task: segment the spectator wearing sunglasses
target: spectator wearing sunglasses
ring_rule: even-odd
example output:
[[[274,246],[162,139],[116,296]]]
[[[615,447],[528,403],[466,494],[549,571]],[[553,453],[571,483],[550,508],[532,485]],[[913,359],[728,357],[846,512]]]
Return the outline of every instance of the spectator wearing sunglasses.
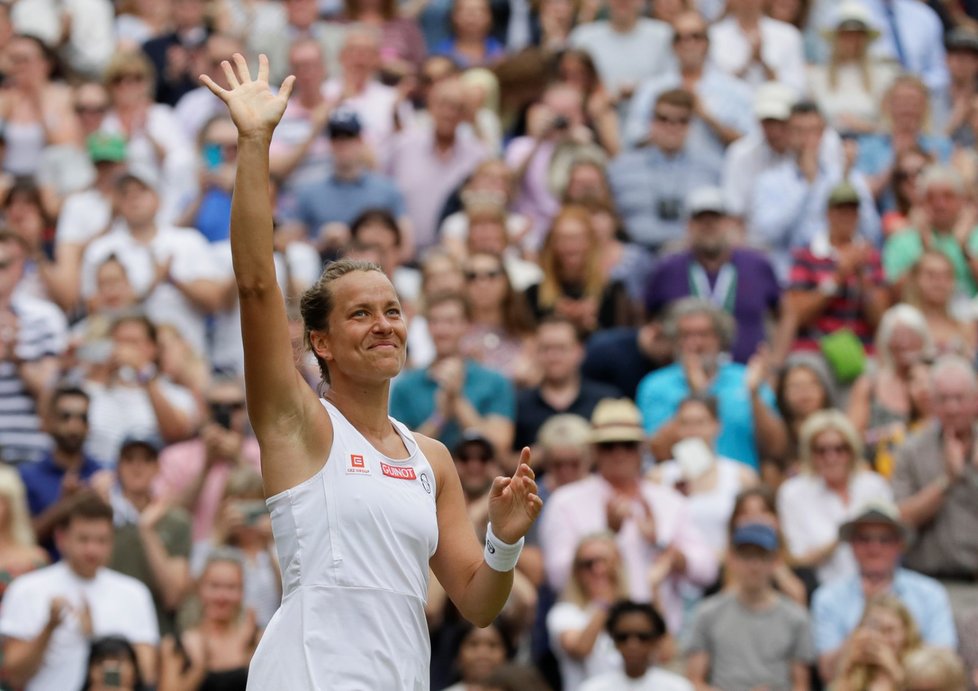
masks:
[[[851,520],[843,524],[839,531],[839,539],[849,543],[858,566],[858,574],[833,580],[820,587],[813,596],[811,613],[815,650],[819,657],[819,672],[826,682],[836,675],[844,642],[858,626],[866,602],[878,595],[886,593],[896,596],[910,612],[925,644],[955,649],[957,641],[953,616],[947,593],[942,585],[933,579],[900,566],[906,547],[907,528],[901,520],[898,508],[891,502],[871,502],[862,506]]]
[[[665,622],[652,605],[637,603],[628,600],[615,603],[608,616],[607,629],[623,661],[623,670],[609,673],[591,679],[581,687],[581,691],[616,691],[627,688],[631,691],[692,691],[694,687],[688,680],[676,674],[659,668],[654,664],[661,641],[667,633]]]
[[[546,572],[551,587],[558,591],[565,587],[572,572],[575,548],[586,535],[609,530],[615,534],[629,586],[629,597],[640,602],[651,602],[653,589],[648,566],[653,563],[664,572],[658,595],[661,608],[671,631],[679,630],[683,614],[683,594],[692,586],[705,587],[716,579],[717,561],[713,551],[690,519],[686,501],[678,492],[643,479],[641,446],[644,441],[640,411],[628,399],[605,399],[596,406],[592,415],[592,442],[597,473],[557,489],[543,512],[540,532]]]

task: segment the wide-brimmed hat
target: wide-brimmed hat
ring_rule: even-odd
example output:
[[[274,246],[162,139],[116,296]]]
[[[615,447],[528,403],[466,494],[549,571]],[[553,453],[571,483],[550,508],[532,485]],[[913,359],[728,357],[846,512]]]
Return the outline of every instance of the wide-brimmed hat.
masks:
[[[602,399],[594,409],[591,420],[592,428],[591,441],[596,444],[615,442],[641,442],[645,438],[640,411],[633,402],[627,399],[609,399]]]
[[[856,528],[862,525],[883,525],[892,527],[905,539],[907,535],[907,528],[901,519],[899,509],[893,502],[883,501],[874,501],[865,504],[858,509],[856,514],[848,521],[839,527],[839,538],[843,541],[850,541]]]

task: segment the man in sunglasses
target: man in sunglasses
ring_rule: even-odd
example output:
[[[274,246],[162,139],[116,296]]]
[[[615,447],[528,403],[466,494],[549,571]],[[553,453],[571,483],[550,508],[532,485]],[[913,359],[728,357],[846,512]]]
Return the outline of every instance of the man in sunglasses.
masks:
[[[719,184],[721,161],[707,157],[689,146],[690,125],[696,106],[695,95],[684,89],[671,89],[659,94],[639,147],[618,156],[608,167],[608,177],[617,206],[632,240],[657,253],[664,245],[680,241],[684,232],[685,198],[688,190]]]
[[[111,481],[111,473],[82,451],[89,433],[88,419],[89,396],[81,387],[65,385],[56,389],[51,398],[42,426],[52,441],[52,447],[38,463],[20,465],[21,478],[24,484],[34,532],[38,542],[55,560],[58,555],[54,542],[54,532],[67,507],[78,492],[98,482],[100,473],[107,481]]]
[[[654,595],[648,569],[654,564],[661,575],[657,596],[670,631],[678,631],[682,623],[684,594],[691,588],[704,587],[714,582],[718,563],[713,552],[690,518],[685,498],[670,488],[654,484],[643,477],[641,446],[644,440],[640,412],[629,399],[605,399],[595,407],[592,417],[592,442],[597,473],[556,489],[542,515],[540,534],[546,572],[551,586],[559,593],[569,579],[576,547],[585,536],[609,530],[614,533],[627,575],[631,599],[649,603]]]
[[[609,612],[606,627],[623,661],[623,669],[591,678],[580,687],[580,691],[618,691],[625,689],[632,691],[693,691],[693,685],[683,677],[654,666],[660,642],[667,633],[665,622],[652,605],[625,601],[615,603]]]
[[[739,526],[732,535],[728,564],[734,584],[731,588],[705,600],[696,611],[684,645],[687,664],[687,676],[698,689],[775,689],[807,691],[810,681],[809,665],[813,657],[811,637],[807,612],[799,605],[775,590],[772,584],[780,543],[776,530],[766,523],[752,523]]]
[[[812,602],[812,614],[814,642],[819,659],[819,670],[824,681],[834,679],[844,642],[858,625],[866,602],[877,594],[891,593],[900,599],[912,614],[924,643],[954,649],[957,643],[953,617],[947,594],[943,586],[935,580],[900,566],[905,550],[906,528],[901,521],[898,508],[893,503],[871,503],[861,508],[857,514],[840,528],[840,539],[849,543],[858,566],[859,574],[827,582],[815,592]]]

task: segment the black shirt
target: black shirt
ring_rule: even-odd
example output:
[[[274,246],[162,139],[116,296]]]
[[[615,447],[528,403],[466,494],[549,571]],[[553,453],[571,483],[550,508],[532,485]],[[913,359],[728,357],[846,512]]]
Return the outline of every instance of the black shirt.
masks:
[[[594,409],[599,401],[605,398],[619,398],[623,395],[618,388],[602,383],[582,379],[579,394],[567,409],[559,410],[554,408],[541,397],[539,388],[521,390],[517,395],[514,446],[515,451],[521,449],[525,446],[531,446],[535,441],[540,428],[553,415],[568,413],[578,415],[589,420]]]
[[[582,365],[582,375],[596,382],[600,382],[618,389],[626,396],[634,400],[638,384],[645,375],[666,363],[658,363],[648,358],[638,347],[638,328],[619,328],[598,332],[592,335],[587,343],[585,360]]]

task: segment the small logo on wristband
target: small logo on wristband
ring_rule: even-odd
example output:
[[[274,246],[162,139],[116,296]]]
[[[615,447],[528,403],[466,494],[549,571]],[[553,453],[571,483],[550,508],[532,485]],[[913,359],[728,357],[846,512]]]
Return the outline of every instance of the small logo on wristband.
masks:
[[[488,538],[486,541],[486,547],[487,551],[491,554],[495,554],[496,550],[494,546],[491,541]]]

